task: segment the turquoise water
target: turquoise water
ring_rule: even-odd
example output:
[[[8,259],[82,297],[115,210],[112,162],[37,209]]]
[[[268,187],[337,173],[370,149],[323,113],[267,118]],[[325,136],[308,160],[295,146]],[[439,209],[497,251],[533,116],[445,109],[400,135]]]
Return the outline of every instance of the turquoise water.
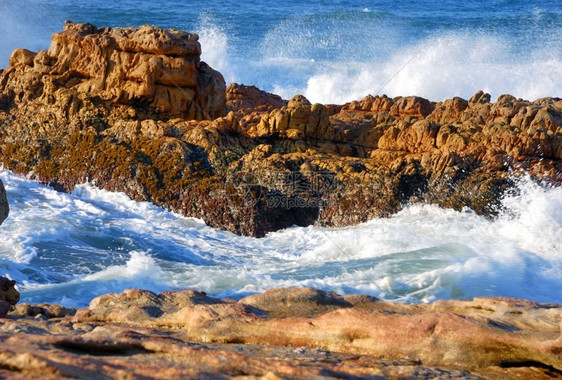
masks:
[[[381,298],[406,302],[481,296],[512,296],[562,304],[562,189],[542,189],[526,180],[519,182],[520,195],[503,200],[507,213],[493,222],[469,211],[459,212],[428,206],[411,206],[394,216],[343,229],[293,228],[269,234],[264,240],[241,237],[206,226],[202,221],[179,216],[145,203],[134,202],[122,194],[110,193],[84,184],[71,194],[64,194],[8,172],[0,172],[0,178],[7,186],[12,214],[0,229],[0,273],[18,281],[25,302],[51,302],[83,307],[93,296],[137,286],[155,291],[189,288],[201,289],[210,294],[235,298],[279,286],[311,286],[342,293],[367,293]],[[467,98],[481,88],[496,97],[505,92],[529,99],[562,95],[562,7],[559,1],[384,2],[364,1],[253,1],[237,2],[215,1],[74,1],[4,0],[0,2],[0,67],[7,65],[10,52],[19,46],[34,50],[48,48],[51,33],[61,30],[65,19],[105,26],[134,26],[150,24],[199,32],[204,60],[223,73],[227,81],[253,84],[288,98],[300,92],[314,102],[341,103],[373,94],[404,95],[416,94],[436,100],[458,96]]]

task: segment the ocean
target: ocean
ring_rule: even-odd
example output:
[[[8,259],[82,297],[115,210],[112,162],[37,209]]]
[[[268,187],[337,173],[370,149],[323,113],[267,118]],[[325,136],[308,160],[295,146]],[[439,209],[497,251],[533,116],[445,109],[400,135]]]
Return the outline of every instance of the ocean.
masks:
[[[344,228],[295,227],[269,234],[261,239],[242,237],[206,226],[202,221],[174,214],[147,203],[135,202],[120,193],[110,193],[84,183],[69,195],[3,170],[0,176],[7,189],[12,213],[0,228],[0,274],[16,279],[24,302],[45,302],[82,307],[97,295],[137,287],[157,291],[194,288],[215,296],[236,298],[280,286],[311,286],[344,294],[367,293],[382,299],[404,302],[429,302],[440,299],[498,296],[521,297],[543,302],[562,303],[562,188],[544,188],[523,177],[518,183],[519,192],[504,199],[504,213],[492,221],[467,210],[460,212],[424,205],[410,205],[394,216]],[[299,92],[314,102],[343,103],[371,94],[418,95],[437,101],[456,96],[467,98],[480,89],[492,94],[492,100],[505,93],[532,100],[546,96],[562,96],[562,4],[558,1],[408,1],[396,2],[356,1],[247,1],[243,2],[166,0],[158,2],[145,1],[3,0],[0,5],[0,67],[5,67],[14,48],[47,49],[51,34],[62,29],[65,20],[117,27],[149,24],[198,32],[203,51],[202,59],[224,74],[226,81],[254,85],[287,98]]]

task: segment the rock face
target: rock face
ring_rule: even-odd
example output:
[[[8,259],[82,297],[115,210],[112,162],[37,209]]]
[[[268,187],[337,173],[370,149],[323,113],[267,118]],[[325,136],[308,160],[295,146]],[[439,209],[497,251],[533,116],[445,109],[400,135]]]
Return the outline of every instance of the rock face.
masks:
[[[548,98],[529,101],[502,94],[493,104],[488,93],[479,92],[467,101],[458,97],[437,103],[418,97],[371,96],[343,105],[312,104],[300,94],[287,101],[251,86],[232,84],[226,89],[221,75],[199,61],[200,47],[194,34],[149,27],[135,29],[112,29],[68,23],[63,32],[55,34],[49,50],[35,53],[16,49],[7,69],[0,72],[0,158],[5,168],[26,174],[33,173],[38,180],[70,192],[76,184],[88,181],[108,190],[124,192],[136,200],[146,200],[180,213],[204,219],[209,225],[256,237],[292,225],[344,226],[395,213],[409,202],[425,202],[460,210],[467,206],[480,214],[492,216],[499,213],[503,194],[513,189],[515,178],[524,175],[553,186],[560,186],[562,179],[562,99]]]
[[[20,299],[20,294],[15,287],[16,282],[7,278],[0,276],[0,318],[5,316],[9,310],[13,309],[13,307]]]
[[[2,181],[0,181],[0,224],[8,217],[9,213],[9,205],[6,192],[4,185]]]
[[[22,49],[15,50],[10,57],[10,67],[2,73],[1,88],[3,107],[33,114],[32,118],[36,120],[43,116],[45,124],[52,128],[58,125],[64,131],[92,126],[102,130],[112,118],[165,119],[176,117],[188,119],[208,119],[222,116],[225,110],[225,84],[222,76],[200,61],[201,49],[197,35],[171,29],[167,30],[149,26],[122,29],[98,28],[90,24],[75,24],[67,22],[63,32],[53,34],[50,49],[36,53]]]
[[[439,301],[433,304],[396,304],[361,295],[341,296],[309,288],[272,290],[236,301],[209,297],[201,292],[189,290],[156,294],[145,290],[131,289],[119,294],[107,294],[92,300],[88,308],[75,310],[53,305],[19,305],[0,325],[0,376],[78,377],[105,376],[112,378],[144,377],[149,378],[205,377],[228,378],[239,376],[262,377],[270,379],[326,377],[437,378],[552,378],[562,376],[562,306],[505,298],[481,298],[470,301]]]

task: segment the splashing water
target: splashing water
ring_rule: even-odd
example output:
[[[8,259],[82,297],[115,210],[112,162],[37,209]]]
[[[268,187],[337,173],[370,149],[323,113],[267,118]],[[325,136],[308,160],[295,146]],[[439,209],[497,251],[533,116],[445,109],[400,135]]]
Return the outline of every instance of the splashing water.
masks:
[[[505,213],[497,219],[490,220],[468,211],[459,212],[426,205],[411,205],[390,218],[375,219],[360,225],[344,228],[297,227],[272,233],[261,239],[242,237],[206,226],[202,221],[173,214],[144,202],[134,202],[124,195],[100,190],[88,185],[81,185],[71,194],[65,194],[4,171],[0,176],[6,186],[12,207],[10,217],[4,222],[0,245],[1,271],[19,282],[24,302],[55,302],[71,306],[84,305],[97,295],[137,287],[158,291],[191,288],[200,289],[217,296],[239,297],[275,287],[294,286],[310,286],[346,294],[360,292],[391,300],[426,302],[442,298],[462,298],[478,296],[513,296],[548,302],[562,303],[562,241],[562,188],[544,189],[529,180],[519,181],[519,194],[504,199]]]
[[[150,24],[199,32],[203,53],[202,58],[222,73],[227,81],[254,85],[288,98],[297,93],[305,94],[312,102],[341,103],[361,98],[369,94],[385,93],[391,96],[419,95],[437,101],[456,96],[468,98],[481,88],[495,97],[507,93],[532,100],[546,96],[562,96],[562,14],[558,2],[547,0],[528,2],[522,0],[494,3],[484,1],[460,2],[449,0],[441,2],[385,3],[335,1],[328,3],[294,1],[282,3],[272,1],[235,3],[224,1],[188,5],[178,0],[165,0],[157,5],[148,1],[122,1],[96,0],[85,2],[27,0],[16,3],[4,2],[0,4],[0,30],[4,38],[0,42],[0,66],[7,65],[10,52],[15,48],[47,49],[51,34],[61,29],[65,19],[115,27],[136,26]]]

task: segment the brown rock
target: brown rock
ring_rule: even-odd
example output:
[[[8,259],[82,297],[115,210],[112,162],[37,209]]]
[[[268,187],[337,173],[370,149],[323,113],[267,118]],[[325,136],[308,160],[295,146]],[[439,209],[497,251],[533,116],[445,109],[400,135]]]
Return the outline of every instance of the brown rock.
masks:
[[[4,277],[0,277],[0,317],[4,317],[8,311],[12,310],[14,305],[20,300],[20,294],[15,287],[16,282]]]
[[[201,50],[197,35],[171,29],[167,30],[149,26],[122,29],[98,28],[90,24],[80,24],[66,23],[63,32],[54,33],[49,51],[34,53],[19,48],[13,53],[9,69],[4,72],[0,81],[0,93],[11,98],[18,104],[20,99],[30,100],[39,98],[42,103],[52,104],[53,111],[59,118],[61,111],[72,118],[72,103],[83,97],[102,99],[109,104],[131,106],[140,115],[157,115],[161,118],[179,116],[190,119],[206,119],[224,115],[225,109],[225,84],[222,75],[199,61]],[[61,89],[70,90],[67,101],[57,97]],[[21,104],[28,112],[32,110],[30,103]]]
[[[19,292],[16,290],[15,286],[16,282],[4,277],[0,277],[0,300],[8,302],[10,305],[14,305],[19,302],[20,296]]]
[[[502,195],[516,184],[514,177],[526,175],[556,187],[562,182],[562,99],[544,98],[531,102],[505,94],[492,104],[490,95],[479,91],[468,101],[457,97],[437,103],[415,96],[405,97],[370,96],[341,106],[312,104],[300,94],[287,101],[253,87],[233,84],[225,91],[223,77],[199,60],[200,48],[195,35],[152,27],[113,29],[68,23],[63,32],[54,35],[51,49],[34,54],[20,49],[13,54],[12,65],[0,73],[0,158],[5,168],[26,174],[33,173],[40,180],[67,192],[86,180],[108,190],[124,192],[136,200],[145,200],[183,214],[204,219],[211,226],[254,236],[264,236],[267,232],[295,225],[345,226],[392,214],[408,203],[425,202],[458,209],[470,207],[478,213],[493,216],[501,210]]]
[[[447,100],[446,101],[437,103],[434,110],[427,118],[431,120],[441,124],[449,123],[453,123],[457,121],[461,118],[463,111],[465,111],[468,106],[468,102],[462,98],[456,97],[455,98]]]
[[[393,116],[415,116],[421,118],[423,118],[427,116],[434,110],[435,106],[430,102],[426,99],[419,97],[411,96],[413,97],[400,97],[395,99],[389,113]]]
[[[26,49],[17,49],[10,55],[9,65],[13,67],[18,65],[29,66],[32,64],[34,59],[36,55],[37,54],[33,52]]]
[[[216,299],[196,291],[166,292],[159,294],[141,290],[128,290],[120,294],[104,295],[91,301],[89,308],[80,310],[73,316],[61,313],[48,319],[38,318],[30,310],[56,310],[53,305],[19,307],[0,324],[0,374],[4,376],[90,377],[94,376],[161,378],[179,377],[262,376],[269,378],[372,376],[387,378],[417,377],[478,378],[549,378],[562,376],[561,306],[508,298],[479,298],[469,301],[442,300],[431,304],[400,304],[381,301],[364,295],[340,296],[309,288],[272,289],[237,301]]]
[[[343,106],[342,110],[360,111],[373,112],[375,113],[384,112],[390,113],[392,107],[394,103],[393,99],[387,97],[386,95],[373,97],[372,95],[369,95],[360,101],[354,101],[350,103]]]
[[[490,94],[486,93],[485,94],[482,90],[478,90],[469,100],[469,104],[484,103],[489,103],[491,98]]]
[[[345,307],[353,306],[342,297],[336,294],[330,294],[323,291],[311,288],[291,288],[287,289],[275,289],[267,291],[263,293],[243,298],[240,303],[254,306],[269,313],[267,315],[276,317],[307,316],[311,317],[321,313]]]
[[[0,224],[8,217],[9,213],[9,205],[5,188],[2,181],[0,181]]]
[[[285,101],[280,96],[268,93],[259,89],[254,86],[247,86],[240,84],[231,83],[226,90],[226,101],[227,107],[234,111],[265,112],[269,112],[275,109],[280,108],[285,105]]]
[[[263,117],[258,125],[248,131],[249,136],[262,136],[275,135],[288,138],[295,140],[304,138],[327,139],[334,139],[335,132],[330,127],[330,123],[327,108],[320,104],[311,104],[303,95],[295,95],[286,106],[273,111],[267,116]]]

